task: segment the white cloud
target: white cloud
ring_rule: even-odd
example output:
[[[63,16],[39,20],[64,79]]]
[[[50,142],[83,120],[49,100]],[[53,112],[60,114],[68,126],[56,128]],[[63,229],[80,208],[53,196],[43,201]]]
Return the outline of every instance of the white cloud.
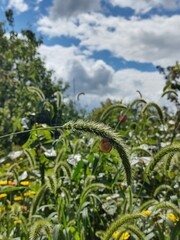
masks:
[[[136,1],[132,0],[109,0],[110,3],[115,6],[124,7],[128,7],[135,10],[136,13],[145,13],[149,11],[154,8],[162,8],[170,10],[174,10],[180,8],[180,1],[178,0],[170,0],[172,1],[166,0],[140,0]]]
[[[165,67],[173,64],[180,59],[179,52],[178,53],[180,34],[179,27],[180,19],[180,15],[166,16],[154,16],[145,19],[135,16],[128,19],[116,16],[106,16],[100,13],[95,12],[91,12],[95,5],[87,7],[88,12],[78,4],[77,8],[73,5],[69,7],[72,1],[62,2],[54,1],[54,5],[50,8],[48,16],[42,16],[38,22],[38,30],[49,37],[55,37],[63,35],[78,38],[80,42],[78,47],[73,46],[66,48],[57,45],[49,47],[44,45],[40,47],[40,51],[41,55],[46,57],[46,63],[48,68],[53,68],[57,77],[69,82],[72,84],[73,78],[75,83],[76,93],[85,92],[85,96],[81,96],[81,104],[93,107],[98,105],[99,102],[109,98],[119,100],[130,101],[138,96],[137,90],[139,90],[148,101],[153,101],[158,102],[160,99],[161,92],[165,82],[162,75],[157,72],[144,72],[134,69],[124,69],[116,71],[103,60],[95,60],[90,58],[94,51],[109,50],[114,57],[123,58],[127,61],[134,61],[144,63],[148,62],[156,65],[160,65]],[[112,3],[123,7],[128,6],[133,6],[137,13],[142,11],[146,12],[155,7],[160,7],[170,9],[178,6],[178,2],[173,1],[170,7],[168,1],[153,0],[149,1],[144,0],[134,1],[128,0],[124,1],[112,0]],[[73,87],[71,86],[70,92],[73,93]],[[82,1],[78,0],[79,4]]]
[[[66,82],[70,82],[72,86],[72,82],[75,78],[76,89],[77,93],[82,91],[89,92],[94,94],[105,93],[107,87],[110,83],[114,70],[103,61],[101,60],[95,61],[91,59],[87,59],[85,56],[80,53],[78,49],[74,46],[67,48],[57,45],[50,47],[43,45],[39,49],[39,51],[46,60],[46,64],[49,69],[55,70],[55,76],[58,78],[62,78]]]
[[[139,96],[136,91],[138,90],[142,93],[143,97],[149,101],[153,101],[158,102],[162,93],[162,90],[164,86],[165,82],[162,75],[161,75],[157,72],[144,72],[134,69],[124,69],[118,71],[114,73],[114,76],[112,84],[112,88],[114,88],[116,92],[117,95],[118,91],[120,96],[127,101],[129,101],[133,99],[134,98]]]
[[[15,8],[18,12],[24,12],[28,10],[28,7],[29,9],[27,2],[26,4],[24,0],[9,0],[9,3],[8,8],[13,8],[11,7]]]
[[[71,86],[70,87],[69,92],[73,97],[73,79],[74,79],[76,95],[81,92],[85,92],[85,96],[81,96],[79,103],[83,106],[88,106],[89,109],[99,105],[100,102],[108,98],[119,100],[124,100],[122,101],[128,102],[138,97],[139,96],[136,90],[139,90],[143,95],[143,97],[149,101],[159,101],[160,96],[163,87],[165,83],[162,76],[157,72],[142,72],[138,70],[132,69],[126,69],[115,71],[108,65],[103,61],[88,59],[79,52],[78,48],[74,46],[67,48],[58,45],[54,46],[48,46],[42,45],[39,50],[40,54],[46,59],[46,64],[48,69],[54,69],[56,77],[64,80],[65,81],[70,82]]]
[[[75,18],[70,20],[62,19],[53,20],[48,17],[42,17],[38,23],[38,30],[51,37],[63,35],[77,37],[80,41],[80,46],[84,47],[91,51],[109,50],[114,56],[123,58],[128,61],[151,62],[155,65],[159,65],[166,66],[170,64],[174,64],[177,60],[180,60],[178,49],[179,49],[179,44],[180,34],[179,27],[180,17],[178,14],[171,17],[161,16],[154,16],[149,19],[140,19],[136,17],[132,17],[130,20],[120,17],[112,17],[114,16],[107,17],[101,14],[95,13],[90,14],[81,14],[76,20]]]
[[[93,11],[93,10],[98,11],[96,10],[100,9],[100,0],[75,0],[77,1],[71,0],[53,0],[53,4],[51,8],[50,9],[50,15],[52,19],[55,19],[63,17],[68,18],[73,16],[77,16],[79,13]]]

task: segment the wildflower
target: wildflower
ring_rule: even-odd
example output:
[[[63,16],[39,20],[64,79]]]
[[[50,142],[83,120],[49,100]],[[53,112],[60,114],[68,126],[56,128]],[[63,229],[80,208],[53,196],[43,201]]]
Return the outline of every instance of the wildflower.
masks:
[[[16,220],[15,219],[14,224],[20,224],[21,222],[21,220]]]
[[[14,182],[6,180],[2,181],[0,181],[0,185],[5,186],[7,185],[14,186],[16,185]]]
[[[7,197],[7,194],[6,193],[2,193],[1,195],[0,193],[0,199],[3,198]]]
[[[116,239],[122,230],[118,230],[114,232],[112,236],[115,240]]]
[[[118,120],[121,122],[125,122],[126,120],[126,116],[119,116]]]
[[[10,181],[7,183],[11,186],[16,186],[16,183],[15,183],[11,181]]]
[[[34,191],[28,191],[30,192],[26,192],[25,191],[24,196],[31,196],[36,194],[36,192]]]
[[[167,217],[174,223],[175,226],[176,224],[179,220],[179,217],[176,217],[173,213],[169,213],[168,215],[167,213]]]
[[[142,213],[147,217],[152,213],[148,210],[143,210]]]
[[[119,240],[125,240],[129,239],[130,235],[128,232],[124,232],[121,236]]]
[[[2,186],[8,185],[8,181],[6,180],[4,181],[0,181],[0,185],[4,185]]]
[[[119,239],[120,240],[125,240],[129,239],[130,235],[128,232],[124,232]],[[123,230],[118,230],[114,232],[112,236],[114,239],[118,239],[117,238],[122,231]]]
[[[15,202],[16,201],[19,201],[23,199],[21,196],[18,196],[14,197]]]
[[[32,184],[28,181],[23,181],[19,183],[24,186],[28,186]]]

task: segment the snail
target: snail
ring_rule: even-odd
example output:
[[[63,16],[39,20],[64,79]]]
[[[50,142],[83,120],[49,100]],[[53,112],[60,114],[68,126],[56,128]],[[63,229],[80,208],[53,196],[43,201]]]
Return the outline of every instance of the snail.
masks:
[[[112,149],[112,145],[109,140],[110,139],[104,138],[103,138],[100,143],[99,147],[102,152],[109,153]]]

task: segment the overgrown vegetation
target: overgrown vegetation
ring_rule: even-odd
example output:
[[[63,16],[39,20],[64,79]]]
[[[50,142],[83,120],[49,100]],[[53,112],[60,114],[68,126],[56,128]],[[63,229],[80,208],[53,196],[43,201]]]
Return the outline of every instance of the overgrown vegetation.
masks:
[[[90,113],[86,120],[82,119],[81,114],[76,111],[72,102],[65,104],[62,97],[66,88],[60,80],[56,85],[52,80],[52,73],[46,70],[43,62],[37,52],[41,40],[37,40],[33,32],[27,30],[23,31],[21,38],[13,29],[8,37],[5,31],[3,23],[1,23],[0,32],[0,87],[1,91],[0,104],[0,138],[1,142],[0,175],[0,239],[35,240],[41,239],[66,240],[93,240],[100,239],[104,240],[143,239],[178,240],[180,236],[180,211],[179,207],[180,187],[180,144],[179,123],[180,113],[178,96],[179,88],[180,65],[176,62],[176,65],[163,70],[167,80],[161,96],[166,97],[174,103],[175,112],[170,112],[167,107],[160,107],[156,102],[148,102],[141,96],[128,104],[123,104],[123,99],[116,102],[108,101],[102,104],[101,108]],[[11,10],[6,13],[10,25],[13,26],[13,16]]]

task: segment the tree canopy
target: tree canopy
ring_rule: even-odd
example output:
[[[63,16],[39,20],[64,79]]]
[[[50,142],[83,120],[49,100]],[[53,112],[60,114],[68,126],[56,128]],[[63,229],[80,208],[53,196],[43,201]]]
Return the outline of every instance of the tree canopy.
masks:
[[[6,22],[0,22],[0,89],[1,93],[0,98],[0,135],[2,135],[23,130],[30,129],[35,122],[51,124],[60,124],[65,120],[62,111],[64,112],[64,105],[60,108],[58,105],[61,101],[61,97],[65,90],[67,89],[68,85],[59,80],[55,82],[53,79],[53,72],[46,69],[45,63],[38,52],[38,48],[42,43],[42,38],[37,39],[35,33],[28,29],[25,29],[18,33],[14,30],[14,22],[12,9],[6,12],[6,17],[11,30],[7,31],[6,26]],[[68,110],[72,115],[77,113],[76,112],[71,102]],[[26,138],[21,137],[20,142],[23,142]],[[5,140],[5,144],[7,144]]]

